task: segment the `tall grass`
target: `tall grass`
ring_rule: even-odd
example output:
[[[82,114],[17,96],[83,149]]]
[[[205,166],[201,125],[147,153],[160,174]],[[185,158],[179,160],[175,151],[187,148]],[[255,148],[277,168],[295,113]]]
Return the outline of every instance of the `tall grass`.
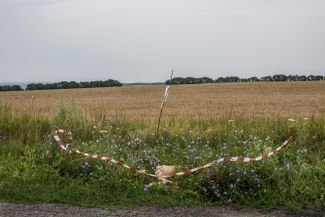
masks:
[[[13,114],[11,107],[0,107],[0,200],[5,201],[32,202],[49,202],[66,203],[85,206],[107,207],[117,205],[124,206],[143,204],[176,205],[192,205],[204,203],[230,203],[268,208],[281,207],[297,208],[302,206],[325,207],[325,117],[315,119],[290,121],[276,118],[232,117],[231,121],[226,117],[217,119],[205,118],[169,119],[162,123],[159,135],[155,134],[155,122],[143,120],[129,120],[119,113],[109,118],[98,113],[94,119],[78,107],[73,106],[68,108],[61,107],[56,116],[51,119],[30,113]],[[76,148],[89,152],[108,156],[126,163],[153,172],[156,166],[164,164],[177,165],[179,170],[190,168],[209,162],[220,157],[239,155],[253,157],[262,153],[266,153],[277,146],[290,136],[295,137],[287,149],[265,161],[248,164],[230,163],[223,163],[206,171],[198,172],[189,176],[176,177],[172,186],[168,187],[157,184],[148,191],[144,191],[143,185],[155,180],[132,173],[124,169],[105,162],[69,154],[61,150],[54,142],[50,135],[52,127],[60,127],[72,130],[74,142],[70,148]]]

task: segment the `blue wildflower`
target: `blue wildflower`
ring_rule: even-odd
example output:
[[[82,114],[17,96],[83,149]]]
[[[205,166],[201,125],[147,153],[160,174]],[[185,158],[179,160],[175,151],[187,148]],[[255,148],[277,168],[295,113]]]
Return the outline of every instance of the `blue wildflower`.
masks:
[[[289,171],[291,167],[290,163],[287,163],[286,166],[286,170]]]

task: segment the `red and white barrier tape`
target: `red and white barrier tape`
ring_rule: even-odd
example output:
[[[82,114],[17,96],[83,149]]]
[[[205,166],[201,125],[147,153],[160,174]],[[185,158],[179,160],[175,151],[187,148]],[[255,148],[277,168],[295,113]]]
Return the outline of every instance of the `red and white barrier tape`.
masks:
[[[196,171],[200,171],[215,165],[224,161],[238,162],[245,163],[258,161],[266,159],[275,154],[284,148],[292,138],[292,136],[281,145],[267,154],[262,154],[257,157],[253,157],[253,158],[237,156],[238,157],[227,157],[218,159],[211,162],[207,164],[190,169],[181,172],[169,174],[167,175],[161,176],[154,174],[146,173],[146,170],[139,170],[136,168],[128,165],[120,161],[115,160],[111,158],[99,155],[92,154],[83,152],[79,150],[69,150],[69,154],[74,152],[80,155],[82,155],[88,158],[101,159],[99,160],[109,161],[118,166],[124,167],[131,171],[144,175],[159,178],[157,179],[186,175],[190,174]],[[65,130],[61,129],[53,130],[53,137],[57,143],[63,150],[67,150],[68,146],[72,143],[72,135],[70,131]],[[67,144],[64,144],[58,134],[61,133],[65,136],[69,136],[69,140]]]

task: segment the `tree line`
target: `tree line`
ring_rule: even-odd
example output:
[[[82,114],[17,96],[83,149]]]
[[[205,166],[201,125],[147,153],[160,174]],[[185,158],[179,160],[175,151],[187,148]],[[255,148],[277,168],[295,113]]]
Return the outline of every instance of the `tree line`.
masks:
[[[292,81],[312,81],[325,80],[325,76],[319,75],[311,75],[307,76],[303,75],[291,75],[287,76],[283,74],[277,74],[272,76],[266,76],[259,78],[255,77],[245,78],[240,78],[237,76],[233,76],[221,77],[214,79],[207,77],[196,78],[194,77],[176,77],[171,80],[170,79],[165,82],[167,84],[189,84],[212,83],[235,82],[252,82],[265,81],[269,82]],[[107,79],[109,80],[89,81],[90,82],[63,81],[55,83],[31,83],[27,85],[26,90],[38,90],[61,89],[86,88],[112,87],[118,87],[123,85],[118,80]],[[20,91],[25,90],[19,85],[4,85],[0,87],[0,91]]]
[[[110,87],[114,87],[123,86],[121,85],[123,84],[116,80],[109,79],[103,81],[101,80],[97,81],[81,82],[72,81],[68,82],[69,81],[63,81],[55,83],[45,83],[47,84],[41,83],[31,83],[27,85],[25,90],[41,90],[58,89],[63,89],[84,88],[89,88]],[[20,91],[24,90],[20,85],[7,85],[3,86],[0,86],[0,91]]]
[[[62,81],[57,83],[49,83],[45,84],[41,83],[32,83],[27,85],[26,90],[40,90],[59,89],[65,89],[84,88],[92,88],[107,87],[111,87],[122,86],[122,82],[121,84],[120,82],[115,80],[110,79],[108,80],[101,81],[103,80],[95,81],[83,82],[69,81],[71,82],[66,81]]]
[[[214,80],[214,79],[207,77],[196,78],[192,77],[176,77],[171,80],[170,79],[165,82],[167,84],[192,84],[209,83],[213,83],[234,82],[255,82],[262,81],[271,82],[292,81],[314,81],[325,80],[325,76],[319,75],[311,75],[307,76],[303,75],[302,76],[296,75],[289,75],[287,76],[283,74],[275,74],[277,75],[270,76],[266,76],[259,78],[255,77],[245,78],[239,78],[238,76],[234,76],[220,77]]]
[[[4,86],[0,86],[0,91],[21,91],[24,89],[19,85],[2,85]]]

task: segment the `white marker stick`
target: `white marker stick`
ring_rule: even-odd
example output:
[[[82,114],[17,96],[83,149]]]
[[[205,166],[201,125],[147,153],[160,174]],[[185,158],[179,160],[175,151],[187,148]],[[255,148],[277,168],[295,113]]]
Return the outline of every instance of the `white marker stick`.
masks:
[[[161,121],[163,111],[165,103],[166,103],[169,93],[170,86],[172,81],[173,75],[173,71],[172,69],[169,85],[168,83],[165,89],[164,97],[160,108],[160,113],[157,126],[157,130],[156,131],[157,135],[158,135],[160,123]]]

